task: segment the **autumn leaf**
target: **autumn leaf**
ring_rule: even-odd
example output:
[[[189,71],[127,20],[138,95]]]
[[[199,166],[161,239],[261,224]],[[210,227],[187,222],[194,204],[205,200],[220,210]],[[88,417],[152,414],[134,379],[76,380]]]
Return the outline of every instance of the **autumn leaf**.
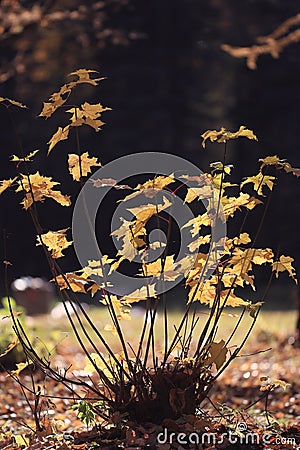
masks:
[[[204,365],[208,366],[214,363],[218,371],[223,365],[226,361],[226,357],[228,350],[225,345],[225,341],[222,339],[219,343],[214,342],[207,346],[210,356],[204,360]]]
[[[264,173],[259,172],[258,174],[254,176],[248,177],[241,183],[241,187],[242,187],[246,184],[251,183],[253,184],[253,188],[258,194],[259,195],[264,196],[263,191],[263,187],[265,186],[269,188],[269,190],[273,190],[274,180],[277,179],[273,176],[269,176],[262,174]]]
[[[247,311],[249,311],[250,315],[250,317],[255,318],[256,318],[257,313],[260,309],[263,306],[264,302],[260,302],[252,303],[250,302],[247,307]]]
[[[12,157],[11,161],[14,162],[30,162],[35,155],[39,152],[39,150],[35,150],[23,157],[19,157],[15,155],[12,155]]]
[[[94,180],[95,179],[90,179],[90,182],[92,182],[93,186],[97,188],[112,187],[113,187],[118,190],[121,189],[133,189],[128,185],[121,185],[116,183],[118,182],[114,179],[110,178],[102,178],[104,179],[100,179]]]
[[[16,363],[17,369],[11,371],[12,375],[15,375],[13,376],[18,377],[22,371],[32,365],[32,361],[28,360],[29,361],[25,362]]]
[[[154,198],[157,194],[157,193],[165,188],[165,187],[174,182],[174,178],[173,174],[168,176],[157,176],[152,179],[149,180],[142,184],[138,184],[134,189],[135,192],[126,196],[122,201],[127,201],[137,196],[142,192],[147,198]]]
[[[107,111],[112,109],[108,107],[103,107],[100,103],[94,104],[90,104],[86,102],[79,107],[75,107],[66,111],[72,114],[71,119],[70,117],[71,122],[71,126],[80,126],[84,124],[92,127],[95,131],[99,131],[101,126],[105,123],[99,119],[103,111]]]
[[[84,83],[90,84],[95,86],[99,83],[98,82],[105,79],[104,77],[100,78],[92,79],[90,75],[90,74],[95,73],[99,73],[95,70],[87,69],[79,69],[75,71],[70,73],[69,72],[69,76],[76,76],[77,78],[77,80],[73,83],[77,84]]]
[[[64,229],[56,231],[50,231],[40,235],[42,236],[37,236],[37,246],[44,244],[48,249],[54,259],[56,259],[64,256],[62,251],[67,248],[71,245],[73,241],[68,241],[66,235],[67,229]]]
[[[87,151],[79,156],[76,154],[68,154],[68,165],[69,171],[75,181],[80,181],[81,177],[85,177],[89,173],[91,173],[91,167],[97,166],[101,166],[101,164],[96,157],[90,157]]]
[[[292,257],[281,255],[278,261],[273,262],[272,267],[272,269],[275,273],[276,278],[278,278],[279,274],[279,272],[282,272],[287,271],[290,277],[297,283],[297,280],[295,276],[296,274],[294,267],[293,268],[292,263],[294,260]]]
[[[51,138],[49,142],[47,143],[49,144],[48,151],[48,155],[57,143],[63,140],[69,139],[68,138],[70,126],[69,125],[63,128],[61,127],[58,127],[58,129]]]
[[[0,180],[0,195],[14,183],[17,179],[17,177],[14,177],[16,178],[5,180]]]
[[[151,298],[156,297],[156,293],[155,284],[148,284],[150,285],[145,285],[122,298],[128,304],[138,302],[147,298]]]
[[[23,204],[25,209],[27,209],[35,202],[39,201],[43,202],[47,198],[51,198],[63,206],[70,206],[71,202],[69,196],[63,194],[59,191],[53,189],[54,186],[60,184],[52,180],[52,177],[48,177],[40,175],[39,172],[37,172],[28,176],[21,174],[21,178],[18,182],[19,185],[15,192],[19,192],[23,191],[25,193],[25,197],[21,203]]]
[[[245,207],[247,209],[251,210],[257,206],[257,205],[262,203],[262,201],[253,197],[252,197],[248,194],[241,192],[240,191],[239,197],[230,196],[232,197],[223,196],[221,200],[222,201],[223,211],[226,217],[226,218],[233,217],[236,211],[241,209],[241,207]]]
[[[202,187],[192,187],[187,189],[187,193],[185,199],[185,203],[190,203],[197,198],[200,200],[205,199],[213,198],[213,191],[212,186],[204,186]]]
[[[57,284],[60,290],[69,289],[70,289],[74,292],[79,292],[86,293],[85,287],[87,284],[89,280],[85,277],[78,275],[74,272],[70,272],[63,275],[59,275],[55,277],[55,281]],[[50,281],[54,281],[54,278],[53,280]]]
[[[259,162],[262,162],[262,164],[260,168],[260,170],[267,165],[273,165],[277,166],[282,160],[276,155],[272,156],[268,156],[264,158],[259,159]]]
[[[208,138],[212,142],[224,143],[226,142],[230,139],[235,139],[239,137],[247,137],[248,139],[257,140],[257,138],[253,131],[248,129],[244,126],[240,126],[239,130],[235,132],[233,132],[227,131],[223,126],[219,131],[215,130],[209,130],[203,133],[201,136],[203,139],[202,145],[205,149],[206,141]]]
[[[159,278],[163,277],[164,281],[172,281],[176,280],[180,273],[179,271],[175,270],[174,259],[174,255],[168,255],[165,259],[163,264],[161,259],[148,263],[142,265],[143,269],[142,274],[145,276],[151,276]]]
[[[131,320],[130,313],[130,311],[131,305],[123,299],[120,299],[115,295],[110,294],[108,298],[108,295],[104,296],[104,299],[100,301],[106,306],[111,306],[113,309],[118,320],[124,319],[127,320]]]
[[[12,99],[0,97],[0,103],[5,102],[7,102],[12,105],[17,106],[21,108],[27,108],[27,106],[19,102]]]

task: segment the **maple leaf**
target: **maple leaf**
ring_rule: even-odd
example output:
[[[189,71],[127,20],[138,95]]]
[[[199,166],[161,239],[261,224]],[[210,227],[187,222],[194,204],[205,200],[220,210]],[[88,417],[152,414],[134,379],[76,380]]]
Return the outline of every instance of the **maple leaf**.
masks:
[[[246,184],[251,183],[253,184],[253,188],[258,194],[259,195],[264,196],[263,191],[263,187],[265,186],[269,188],[269,190],[273,190],[274,180],[277,179],[273,176],[269,176],[262,174],[264,173],[259,172],[258,174],[254,176],[248,177],[241,183],[241,187],[242,187]]]
[[[123,202],[131,199],[137,196],[142,192],[147,198],[154,198],[157,194],[160,191],[170,184],[174,182],[174,178],[173,174],[168,176],[157,176],[152,179],[149,180],[142,184],[138,184],[134,189],[136,192],[133,193],[128,195],[122,200]]]
[[[63,275],[58,275],[55,279],[51,280],[56,282],[60,290],[69,289],[70,289],[74,292],[79,292],[86,293],[85,287],[89,281],[90,280],[83,276],[80,276],[74,272],[70,272]]]
[[[107,306],[111,306],[113,309],[115,313],[118,320],[124,319],[127,320],[131,320],[130,313],[130,311],[131,305],[127,303],[125,299],[120,299],[116,296],[114,295],[110,295],[109,298],[106,295],[102,301],[100,302]]]
[[[50,251],[51,255],[54,259],[59,258],[64,256],[62,251],[72,245],[72,241],[68,241],[66,235],[67,229],[63,229],[56,231],[50,231],[41,235],[42,236],[37,236],[37,246],[44,244],[48,249]]]
[[[28,209],[33,203],[33,201],[39,201],[43,202],[47,198],[51,198],[63,206],[70,206],[71,202],[69,196],[63,194],[59,191],[53,190],[53,186],[61,184],[60,183],[53,181],[52,177],[48,177],[40,175],[39,172],[37,172],[28,176],[21,174],[21,178],[18,182],[19,186],[16,190],[16,192],[24,191],[25,197],[21,203],[23,204],[25,209]]]
[[[19,102],[12,99],[0,97],[0,103],[5,102],[7,102],[12,105],[17,106],[21,108],[27,108],[27,106]]]
[[[22,371],[32,365],[32,361],[30,360],[26,361],[28,362],[24,362],[16,363],[17,368],[16,370],[12,370],[11,373],[16,377],[18,377]]]
[[[290,277],[297,283],[297,279],[295,277],[296,273],[294,268],[291,263],[295,260],[292,257],[281,255],[278,261],[273,262],[272,267],[272,269],[275,273],[276,278],[278,278],[279,274],[279,272],[282,272],[287,271]]]
[[[226,218],[231,217],[233,217],[236,211],[241,209],[239,208],[244,207],[247,209],[251,210],[257,205],[262,203],[262,201],[253,197],[250,197],[250,195],[242,192],[240,192],[239,197],[228,197],[226,196],[222,197],[222,201],[223,211],[226,217]]]
[[[87,151],[79,156],[76,154],[68,154],[68,165],[69,171],[75,181],[80,181],[81,177],[85,177],[89,173],[91,172],[91,167],[97,166],[101,166],[101,164],[96,157],[90,157]]]
[[[203,133],[201,136],[203,139],[202,145],[205,149],[206,141],[208,138],[212,142],[224,143],[226,142],[230,139],[235,139],[239,137],[246,137],[253,140],[258,140],[256,136],[253,132],[253,131],[248,129],[244,126],[240,126],[239,130],[235,132],[233,132],[227,131],[223,126],[219,131],[215,130],[209,130]]]
[[[285,163],[282,164],[283,169],[288,173],[291,173],[297,177],[299,177],[300,175],[300,168],[296,168],[292,167],[290,163],[285,162]]]
[[[220,296],[221,302],[222,300],[222,305],[231,306],[231,307],[248,306],[249,302],[248,302],[243,299],[239,297],[234,294],[233,289],[226,289],[222,291],[221,290]]]
[[[154,284],[150,284],[146,286],[143,286],[139,289],[137,289],[131,293],[123,297],[122,300],[126,301],[127,304],[129,304],[150,298],[156,297],[156,293],[155,286]]]
[[[90,76],[90,74],[95,73],[99,73],[95,70],[87,69],[79,69],[75,71],[70,73],[69,72],[69,76],[76,76],[78,79],[74,82],[75,84],[86,83],[96,86],[98,83],[100,81],[105,79],[104,77],[100,78],[92,79]]]
[[[64,140],[68,139],[69,131],[69,125],[63,128],[61,127],[58,127],[58,129],[51,138],[49,142],[47,143],[49,144],[48,151],[48,155],[57,143],[63,140]]]
[[[108,107],[103,107],[100,103],[94,104],[90,104],[86,102],[79,107],[70,108],[67,112],[72,113],[71,120],[71,126],[80,126],[84,124],[91,126],[95,131],[99,131],[101,126],[105,123],[99,119],[103,111],[107,111],[112,109]]]
[[[7,189],[16,181],[17,177],[14,178],[6,180],[0,180],[0,195]]]
[[[214,363],[218,371],[223,365],[225,363],[228,350],[225,344],[225,341],[222,339],[220,342],[216,343],[217,342],[212,342],[212,343],[206,346],[210,354],[210,356],[204,360],[204,365],[208,366]]]
[[[118,190],[121,189],[133,189],[128,185],[119,185],[115,179],[109,178],[102,178],[104,179],[100,179],[94,180],[95,179],[90,179],[90,182],[92,182],[94,187],[98,188],[107,187],[113,187]]]
[[[197,198],[201,200],[206,199],[213,198],[213,190],[211,186],[204,186],[199,188],[195,187],[188,188],[187,193],[185,199],[185,203],[191,203],[193,200]]]
[[[25,162],[30,162],[35,155],[39,152],[39,150],[35,150],[33,151],[27,155],[23,157],[19,157],[15,155],[12,155],[12,157],[11,161],[14,162],[22,162],[27,161]]]
[[[273,156],[268,156],[264,158],[259,159],[259,162],[262,162],[262,164],[260,168],[260,170],[267,165],[273,165],[277,166],[279,162],[280,163],[283,161],[276,155]]]
[[[160,278],[163,276],[164,281],[175,281],[180,274],[179,270],[175,270],[174,259],[174,255],[168,255],[165,259],[163,265],[161,259],[148,263],[143,264],[143,274],[148,277],[149,276]]]
[[[258,302],[254,303],[254,304],[250,302],[247,307],[246,309],[250,312],[250,316],[253,318],[256,318],[257,313],[259,309],[263,306],[264,302]]]
[[[66,84],[61,87],[59,91],[52,94],[49,99],[49,102],[44,102],[43,104],[43,108],[39,116],[48,118],[60,107],[65,103],[67,99],[69,94],[71,93],[72,87],[71,82],[70,84]]]

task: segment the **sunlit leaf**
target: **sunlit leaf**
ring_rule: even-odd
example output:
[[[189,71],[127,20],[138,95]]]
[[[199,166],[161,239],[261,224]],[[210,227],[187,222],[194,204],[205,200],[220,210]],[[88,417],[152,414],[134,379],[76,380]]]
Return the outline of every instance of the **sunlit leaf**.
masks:
[[[63,140],[64,140],[68,139],[70,126],[69,125],[63,128],[61,127],[58,127],[58,129],[51,138],[49,142],[47,143],[49,144],[48,151],[48,155],[57,143]]]
[[[12,99],[0,97],[0,103],[5,102],[6,102],[12,105],[22,108],[27,108],[27,106],[19,102]]]
[[[265,186],[269,188],[269,190],[273,190],[274,181],[277,179],[273,176],[269,176],[265,175],[260,172],[258,174],[254,176],[248,177],[241,183],[241,187],[242,187],[246,184],[251,183],[253,184],[253,188],[258,194],[259,195],[264,196],[263,191],[263,187]]]
[[[278,261],[273,262],[272,267],[272,269],[275,273],[276,278],[278,278],[280,272],[282,272],[287,271],[290,277],[291,277],[296,283],[297,281],[295,277],[296,273],[294,268],[291,263],[295,260],[292,257],[281,255]]]
[[[37,236],[37,245],[42,245],[42,243],[46,246],[54,259],[59,258],[64,256],[62,251],[67,248],[71,245],[73,241],[68,241],[66,235],[67,229],[63,229],[56,231],[50,231],[41,235],[42,236]]]
[[[17,179],[17,177],[14,178],[6,180],[0,180],[0,195],[14,183]]]
[[[91,179],[90,180],[93,184],[94,187],[98,188],[109,187],[113,187],[118,190],[121,189],[133,189],[128,185],[123,185],[117,184],[117,181],[111,178],[102,178],[104,179],[99,179],[95,180]]]
[[[101,166],[101,164],[96,157],[90,157],[87,151],[79,156],[76,154],[68,154],[68,165],[69,171],[75,181],[80,181],[81,177],[85,177],[89,173],[91,173],[91,167],[97,166]]]
[[[12,157],[11,161],[16,162],[22,162],[27,161],[25,162],[30,162],[35,155],[39,152],[39,150],[35,150],[33,151],[27,155],[23,157],[19,157],[15,155],[12,155]]]
[[[70,272],[63,275],[60,275],[55,278],[55,280],[60,290],[69,289],[70,289],[74,292],[79,292],[86,293],[85,287],[87,284],[89,280],[85,277],[77,275],[75,272]]]
[[[63,194],[59,191],[52,188],[60,183],[53,181],[51,177],[42,176],[37,172],[28,176],[21,174],[21,178],[18,182],[19,185],[16,191],[19,192],[23,191],[25,193],[25,197],[21,203],[23,204],[25,209],[28,209],[33,203],[33,201],[37,202],[39,201],[43,202],[47,198],[51,198],[63,206],[70,206],[71,202],[69,196]]]
[[[202,146],[205,147],[207,138],[208,140],[209,138],[212,143],[216,141],[219,143],[224,143],[231,139],[235,139],[239,137],[247,137],[248,139],[257,140],[257,138],[253,131],[248,129],[244,126],[240,126],[239,130],[235,132],[233,132],[227,131],[223,126],[219,131],[215,130],[209,130],[203,133],[201,136],[203,139]]]
[[[147,197],[148,198],[154,198],[160,190],[164,189],[165,187],[174,182],[174,177],[173,175],[165,176],[161,175],[163,176],[157,176],[152,179],[149,180],[142,184],[138,184],[134,189],[135,192],[126,196],[122,201],[127,201],[137,196],[141,193]]]

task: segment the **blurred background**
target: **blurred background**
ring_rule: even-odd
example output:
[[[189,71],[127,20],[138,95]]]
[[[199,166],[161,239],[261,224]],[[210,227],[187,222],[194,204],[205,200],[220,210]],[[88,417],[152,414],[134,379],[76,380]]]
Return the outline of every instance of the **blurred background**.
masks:
[[[102,116],[106,124],[99,133],[81,128],[82,150],[87,150],[104,164],[120,156],[141,151],[162,151],[179,155],[197,164],[204,171],[209,169],[209,162],[221,160],[222,147],[209,144],[203,151],[200,136],[206,129],[218,129],[222,126],[234,131],[244,124],[260,137],[257,143],[242,139],[230,142],[228,162],[234,164],[235,179],[258,173],[257,161],[260,157],[277,154],[296,167],[300,166],[299,155],[300,139],[298,114],[300,102],[299,78],[300,68],[300,43],[289,45],[276,60],[270,54],[259,57],[257,70],[249,70],[245,60],[232,57],[221,48],[222,44],[237,46],[253,45],[257,36],[268,35],[284,21],[300,12],[299,1],[263,0],[150,0],[105,0],[101,1],[59,0],[32,1],[2,0],[0,4],[0,96],[12,98],[26,104],[30,110],[14,109],[18,138],[3,107],[0,111],[0,179],[14,177],[14,166],[9,160],[10,155],[19,153],[19,137],[25,152],[41,149],[32,167],[63,183],[63,193],[77,194],[66,167],[67,153],[75,152],[75,138],[58,144],[55,150],[46,160],[47,142],[60,124],[67,123],[64,114],[59,112],[47,120],[38,117],[43,103],[67,81],[66,74],[80,68],[94,69],[107,78],[96,88],[87,87],[81,90],[83,98],[90,102],[99,102],[113,109]],[[13,264],[9,268],[10,282],[21,276],[27,275],[50,278],[50,273],[41,248],[35,246],[36,238],[29,216],[18,203],[12,190],[0,196],[1,261],[5,258]],[[291,175],[278,174],[282,182],[277,187],[261,233],[256,245],[273,247],[275,251],[295,257],[295,267],[300,272],[299,207],[300,181]],[[66,228],[70,223],[71,210],[56,205],[51,201],[51,209],[47,204],[40,206],[41,222],[45,230]],[[295,307],[295,289],[284,273],[272,289],[273,307]],[[61,265],[66,270],[78,269],[75,256],[68,251]],[[249,223],[248,231],[254,235],[259,218]],[[0,288],[4,296],[4,271],[1,263]]]

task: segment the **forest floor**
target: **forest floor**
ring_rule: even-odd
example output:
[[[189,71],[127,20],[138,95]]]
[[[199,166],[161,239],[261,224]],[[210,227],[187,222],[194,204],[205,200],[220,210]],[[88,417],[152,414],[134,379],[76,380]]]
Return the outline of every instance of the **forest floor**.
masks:
[[[40,403],[41,423],[44,429],[37,433],[32,412],[34,408],[32,396],[4,372],[0,374],[0,449],[27,448],[31,450],[38,449],[84,450],[101,448],[105,450],[122,449],[158,449],[162,450],[195,448],[200,449],[275,449],[279,450],[300,449],[300,351],[294,344],[295,312],[272,312],[266,311],[261,314],[249,339],[242,353],[223,373],[202,405],[198,417],[186,416],[177,421],[167,420],[160,425],[150,423],[138,424],[131,422],[120,424],[113,422],[107,427],[85,427],[71,407],[74,403],[65,387],[53,381],[39,378],[39,373],[35,374],[37,384],[48,397],[43,398]],[[54,356],[56,366],[62,368],[72,364],[72,369],[77,375],[84,376],[83,370],[87,359],[78,346],[64,318],[43,317],[28,318],[27,327],[31,336],[40,348],[45,347],[50,354],[55,346]],[[137,309],[134,313],[134,320],[125,323],[127,341],[136,343],[142,320],[142,311]],[[272,380],[278,379],[289,383],[285,391],[279,387],[270,392],[266,401],[261,390],[261,377],[268,377]],[[106,326],[107,317],[103,311],[97,310],[90,313],[94,318],[94,322],[100,330]],[[219,333],[226,336],[231,325],[232,318],[226,317]],[[21,379],[25,386],[31,384],[31,375],[25,372]],[[112,346],[116,346],[116,338],[110,331],[106,332]],[[178,320],[179,314],[175,313],[170,322]],[[237,335],[237,342],[241,337]]]

